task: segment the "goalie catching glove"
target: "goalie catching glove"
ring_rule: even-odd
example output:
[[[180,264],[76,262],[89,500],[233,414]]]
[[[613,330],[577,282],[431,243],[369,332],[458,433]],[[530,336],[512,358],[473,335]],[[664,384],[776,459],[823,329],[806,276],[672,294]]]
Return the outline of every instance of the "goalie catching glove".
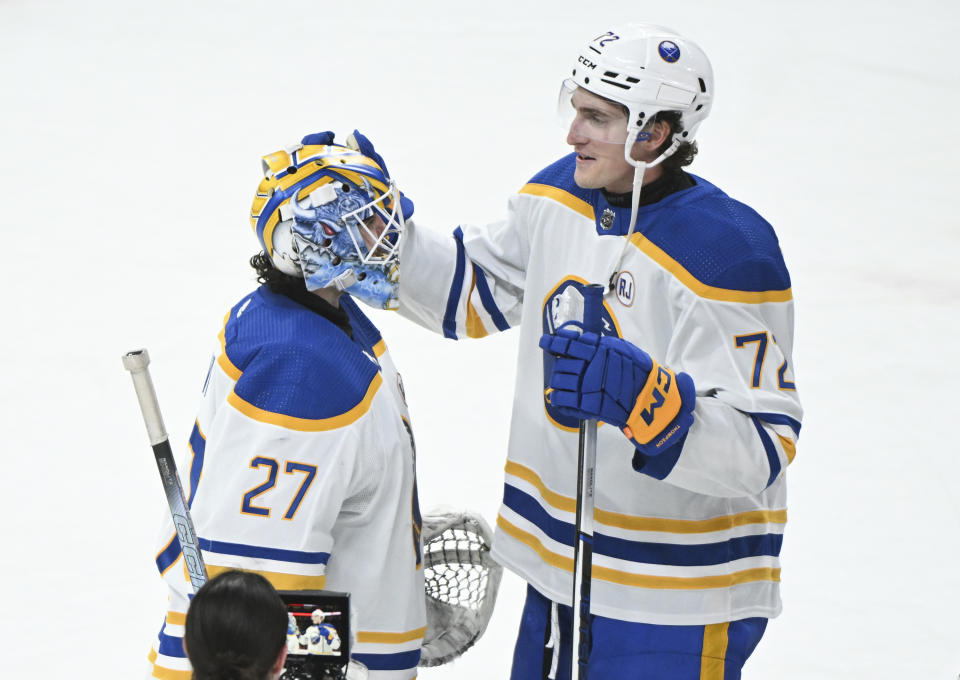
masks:
[[[460,656],[478,640],[485,630],[492,614],[503,568],[490,557],[492,535],[487,523],[476,512],[434,511],[423,516],[422,535],[427,627],[422,647],[420,666],[429,667],[447,663]]]
[[[545,334],[540,338],[540,347],[556,357],[548,383],[548,401],[563,414],[584,420],[597,420],[612,424],[620,428],[642,454],[649,456],[660,454],[682,440],[692,424],[696,390],[692,378],[685,373],[676,373],[658,364],[645,352],[626,340],[620,338],[580,332],[568,327],[561,327],[555,335]]]

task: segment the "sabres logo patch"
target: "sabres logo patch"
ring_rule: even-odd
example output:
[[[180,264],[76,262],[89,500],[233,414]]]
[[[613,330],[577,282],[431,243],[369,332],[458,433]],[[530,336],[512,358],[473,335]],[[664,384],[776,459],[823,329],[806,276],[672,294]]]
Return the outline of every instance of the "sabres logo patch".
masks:
[[[679,47],[674,41],[664,40],[659,44],[658,49],[659,54],[663,60],[669,63],[674,63],[678,61],[680,57],[680,51]]]

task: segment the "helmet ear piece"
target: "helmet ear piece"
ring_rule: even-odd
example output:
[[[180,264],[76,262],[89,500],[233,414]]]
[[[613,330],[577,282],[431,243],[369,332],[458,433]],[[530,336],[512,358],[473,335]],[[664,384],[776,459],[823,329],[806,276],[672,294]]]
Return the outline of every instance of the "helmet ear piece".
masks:
[[[274,230],[273,240],[274,248],[270,258],[275,267],[285,274],[298,278],[303,276],[296,241],[293,237],[293,219],[287,219],[279,223]]]

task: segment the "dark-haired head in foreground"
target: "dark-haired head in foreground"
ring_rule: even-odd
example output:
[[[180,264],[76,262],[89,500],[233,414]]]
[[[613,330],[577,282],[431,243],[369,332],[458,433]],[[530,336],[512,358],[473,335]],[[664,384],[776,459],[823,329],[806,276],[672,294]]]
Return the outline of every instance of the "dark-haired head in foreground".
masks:
[[[187,612],[184,645],[193,668],[195,680],[274,680],[281,674],[286,655],[286,640],[287,618],[286,607],[271,584],[260,575],[248,572],[228,571],[207,582],[194,596]]]

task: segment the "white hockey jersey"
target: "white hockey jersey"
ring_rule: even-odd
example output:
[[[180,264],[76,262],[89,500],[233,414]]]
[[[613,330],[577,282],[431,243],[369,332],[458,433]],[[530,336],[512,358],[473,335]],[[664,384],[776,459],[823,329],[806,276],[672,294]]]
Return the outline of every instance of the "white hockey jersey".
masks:
[[[608,282],[617,268],[614,293],[604,298],[603,333],[628,339],[663,365],[691,375],[698,391],[693,424],[681,445],[650,459],[637,454],[638,472],[632,464],[636,450],[617,428],[600,424],[598,435],[592,577],[592,613],[607,617],[654,624],[705,624],[779,614],[780,549],[787,515],[785,469],[793,459],[802,413],[792,373],[793,315],[791,286],[774,231],[758,214],[697,176],[694,185],[640,209],[637,230],[618,269],[631,210],[612,206],[599,190],[580,189],[573,180],[573,153],[540,172],[509,201],[508,219],[491,225],[458,227],[453,238],[411,226],[401,255],[400,313],[450,338],[479,337],[520,324],[518,368],[503,497],[493,551],[496,558],[554,601],[571,604],[578,425],[557,413],[545,402],[545,368],[553,360],[537,347],[540,334],[553,331],[551,306],[566,286]]]
[[[279,590],[330,590],[350,592],[355,640],[351,656],[369,666],[371,680],[397,680],[415,677],[425,625],[424,594],[414,443],[400,377],[377,330],[347,294],[339,300],[352,325],[353,339],[325,317],[264,286],[244,298],[227,314],[190,441],[191,460],[180,463],[195,525],[209,577],[233,568],[261,573]],[[188,600],[193,594],[172,524],[168,522],[156,562],[170,589],[169,612],[150,654],[151,673],[158,678],[190,678],[190,666],[181,646]]]

